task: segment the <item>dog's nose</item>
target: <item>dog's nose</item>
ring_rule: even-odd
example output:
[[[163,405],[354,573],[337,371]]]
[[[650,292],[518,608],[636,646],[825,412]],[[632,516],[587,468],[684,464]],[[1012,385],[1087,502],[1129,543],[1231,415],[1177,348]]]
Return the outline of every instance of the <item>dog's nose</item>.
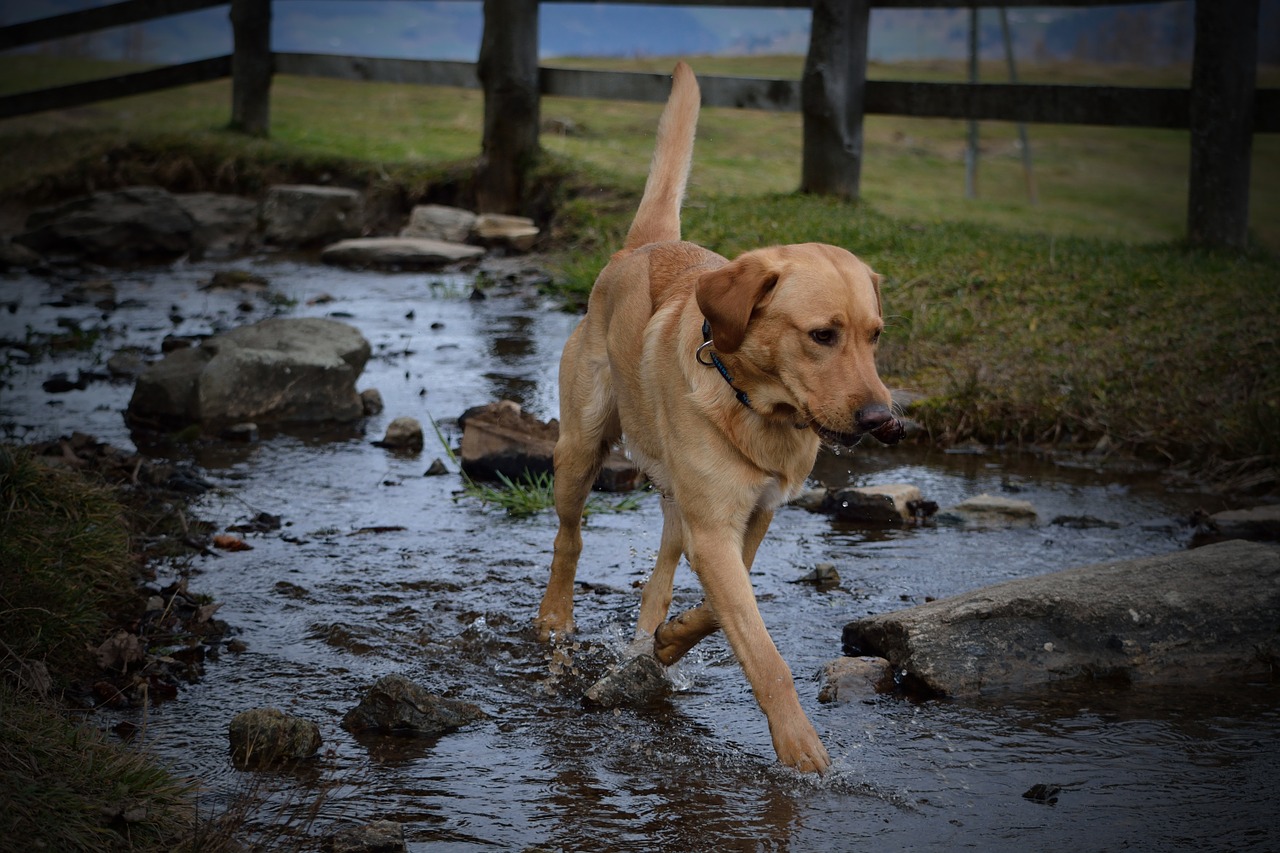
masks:
[[[886,406],[877,404],[858,410],[855,414],[855,418],[859,431],[873,435],[876,439],[885,444],[895,444],[903,438],[905,430],[901,421],[895,417]]]

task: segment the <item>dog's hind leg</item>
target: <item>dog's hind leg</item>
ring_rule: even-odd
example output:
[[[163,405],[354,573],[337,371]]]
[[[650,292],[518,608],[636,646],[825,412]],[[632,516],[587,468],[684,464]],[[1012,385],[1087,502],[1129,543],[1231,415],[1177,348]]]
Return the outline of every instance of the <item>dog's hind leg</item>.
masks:
[[[535,624],[539,639],[546,641],[555,636],[562,637],[574,632],[573,598],[576,570],[582,547],[582,515],[588,496],[614,441],[620,436],[620,426],[606,371],[592,366],[591,361],[571,345],[584,334],[581,326],[571,338],[561,364],[561,418],[560,435],[554,450],[554,497],[559,522],[549,579]]]

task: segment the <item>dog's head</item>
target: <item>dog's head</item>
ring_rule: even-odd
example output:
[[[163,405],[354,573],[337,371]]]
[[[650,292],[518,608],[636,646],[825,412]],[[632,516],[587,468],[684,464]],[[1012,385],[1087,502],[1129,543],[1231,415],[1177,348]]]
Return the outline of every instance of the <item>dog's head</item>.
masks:
[[[748,252],[722,267],[702,275],[696,284],[696,300],[712,331],[714,350],[727,360],[739,382],[750,387],[751,406],[767,418],[788,418],[798,426],[808,426],[826,440],[851,445],[867,432],[888,445],[901,440],[904,426],[891,412],[891,395],[878,376],[875,364],[876,345],[883,326],[879,288],[880,277],[854,255],[838,247],[815,243],[765,248]]]

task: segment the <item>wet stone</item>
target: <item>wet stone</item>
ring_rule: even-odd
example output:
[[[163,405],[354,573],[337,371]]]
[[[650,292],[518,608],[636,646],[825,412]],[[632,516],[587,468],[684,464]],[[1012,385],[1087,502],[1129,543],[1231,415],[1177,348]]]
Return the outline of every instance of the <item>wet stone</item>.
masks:
[[[830,563],[818,563],[812,570],[793,582],[810,584],[816,587],[821,591],[826,591],[840,587],[840,576],[834,564]]]
[[[369,689],[358,705],[343,716],[342,727],[354,733],[367,732],[429,737],[443,734],[488,716],[478,707],[469,703],[432,694],[403,676],[389,675],[381,678]]]
[[[864,700],[879,694],[893,692],[896,686],[891,665],[885,658],[871,656],[844,656],[828,663],[821,673],[822,685],[818,697],[820,703],[842,703]]]
[[[323,849],[328,853],[400,853],[407,850],[403,828],[400,824],[386,820],[377,820],[364,825],[341,828],[326,839]]]
[[[394,419],[388,426],[382,440],[374,442],[378,446],[393,450],[420,451],[424,445],[424,434],[422,426],[417,419],[405,416]]]
[[[1037,522],[1037,514],[1033,505],[1027,501],[982,494],[939,512],[936,517],[937,522],[980,528],[994,528],[1032,526]]]
[[[240,769],[266,767],[308,758],[315,754],[322,742],[318,726],[310,721],[287,715],[275,708],[259,708],[240,713],[230,722],[229,735],[233,763]]]
[[[844,488],[831,492],[821,508],[842,520],[879,524],[899,524],[914,519],[913,506],[921,502],[921,492],[917,487],[907,484],[886,484],[877,486]]]
[[[384,409],[384,402],[381,394],[376,388],[369,388],[360,392],[360,399],[362,404],[364,416],[373,416],[381,413]]]
[[[649,705],[664,698],[671,693],[671,685],[661,664],[653,655],[641,654],[629,659],[608,673],[587,690],[583,699],[585,705],[598,708],[631,707]]]

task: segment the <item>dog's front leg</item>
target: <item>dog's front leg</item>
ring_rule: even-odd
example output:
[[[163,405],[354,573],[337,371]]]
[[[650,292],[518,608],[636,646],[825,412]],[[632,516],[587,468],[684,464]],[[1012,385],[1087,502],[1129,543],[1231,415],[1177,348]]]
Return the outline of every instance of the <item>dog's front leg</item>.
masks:
[[[828,753],[800,705],[791,673],[768,633],[758,609],[741,551],[720,526],[689,529],[691,563],[703,586],[712,609],[751,685],[756,698],[767,718],[775,751],[780,762],[805,772],[823,772],[831,765]]]

